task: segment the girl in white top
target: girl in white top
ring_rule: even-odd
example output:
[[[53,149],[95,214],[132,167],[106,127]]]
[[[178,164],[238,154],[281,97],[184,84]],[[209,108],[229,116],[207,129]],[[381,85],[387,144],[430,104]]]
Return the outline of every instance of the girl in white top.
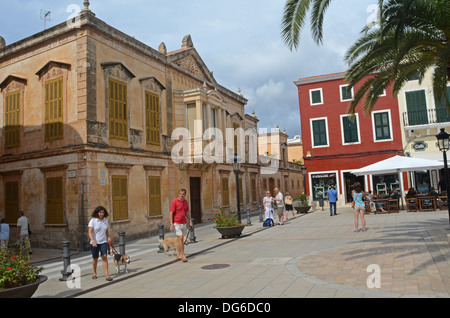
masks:
[[[273,200],[270,191],[266,191],[266,197],[263,198],[263,205],[265,208],[265,220],[269,218],[274,219],[274,211],[272,206]]]
[[[108,246],[111,241],[108,230],[108,220],[105,218],[109,216],[107,211],[104,207],[100,206],[93,211],[92,218],[89,222],[88,226],[89,232],[88,230],[90,241],[90,246],[93,259],[92,263],[93,265],[93,274],[92,278],[97,280],[97,266],[99,253],[100,251],[101,255],[106,281],[112,281],[112,278],[108,274],[108,259],[107,261]]]

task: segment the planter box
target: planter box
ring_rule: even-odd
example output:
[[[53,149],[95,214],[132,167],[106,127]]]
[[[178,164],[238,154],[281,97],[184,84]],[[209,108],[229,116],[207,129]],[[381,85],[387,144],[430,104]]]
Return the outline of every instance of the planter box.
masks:
[[[303,213],[307,213],[310,210],[311,206],[294,206],[294,207],[297,212],[297,214]]]
[[[33,283],[17,287],[0,290],[0,298],[31,298],[41,283],[45,282],[47,280],[47,276],[42,275],[38,275],[37,277],[37,281]]]
[[[222,236],[222,238],[230,238],[239,237],[241,234],[243,230],[246,225],[242,224],[240,225],[229,227],[215,227],[217,230]]]

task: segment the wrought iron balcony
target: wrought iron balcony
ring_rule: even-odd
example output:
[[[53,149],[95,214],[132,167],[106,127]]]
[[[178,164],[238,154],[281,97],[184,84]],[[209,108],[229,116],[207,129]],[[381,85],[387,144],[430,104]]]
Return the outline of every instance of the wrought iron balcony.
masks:
[[[433,127],[438,126],[443,123],[450,123],[450,112],[445,108],[439,108],[437,109],[432,109],[416,111],[408,111],[403,113],[403,123],[405,128],[420,128],[416,126],[423,126],[423,128],[429,127]]]

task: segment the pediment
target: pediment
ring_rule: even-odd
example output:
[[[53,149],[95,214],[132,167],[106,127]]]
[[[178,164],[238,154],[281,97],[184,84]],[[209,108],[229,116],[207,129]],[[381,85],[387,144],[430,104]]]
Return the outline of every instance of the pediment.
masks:
[[[169,61],[180,67],[186,71],[192,74],[206,82],[213,83],[211,84],[217,85],[212,73],[207,67],[197,52],[194,47],[186,47],[178,51],[170,52],[167,54]]]

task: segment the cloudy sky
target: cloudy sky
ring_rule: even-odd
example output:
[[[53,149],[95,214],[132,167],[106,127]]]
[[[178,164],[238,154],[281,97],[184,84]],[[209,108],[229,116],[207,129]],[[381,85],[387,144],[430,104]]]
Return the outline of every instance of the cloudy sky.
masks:
[[[342,59],[347,49],[358,38],[360,30],[374,14],[372,7],[378,0],[335,0],[330,6],[325,17],[323,46],[316,46],[309,33],[309,22],[303,33],[299,49],[292,52],[283,43],[281,37],[281,22],[285,0],[90,0],[90,8],[98,18],[156,50],[161,42],[165,43],[168,51],[180,49],[183,36],[190,34],[196,49],[219,83],[229,89],[236,92],[240,89],[247,100],[246,113],[251,114],[254,110],[259,120],[259,128],[271,129],[279,125],[281,130],[285,129],[290,138],[301,134],[297,88],[292,82],[300,78],[345,71],[346,66]],[[0,0],[2,10],[0,22],[0,34],[6,41],[7,45],[44,30],[44,22],[41,18],[41,12],[50,10],[50,21],[46,21],[48,28],[63,22],[74,15],[77,7],[83,9],[83,0]]]

